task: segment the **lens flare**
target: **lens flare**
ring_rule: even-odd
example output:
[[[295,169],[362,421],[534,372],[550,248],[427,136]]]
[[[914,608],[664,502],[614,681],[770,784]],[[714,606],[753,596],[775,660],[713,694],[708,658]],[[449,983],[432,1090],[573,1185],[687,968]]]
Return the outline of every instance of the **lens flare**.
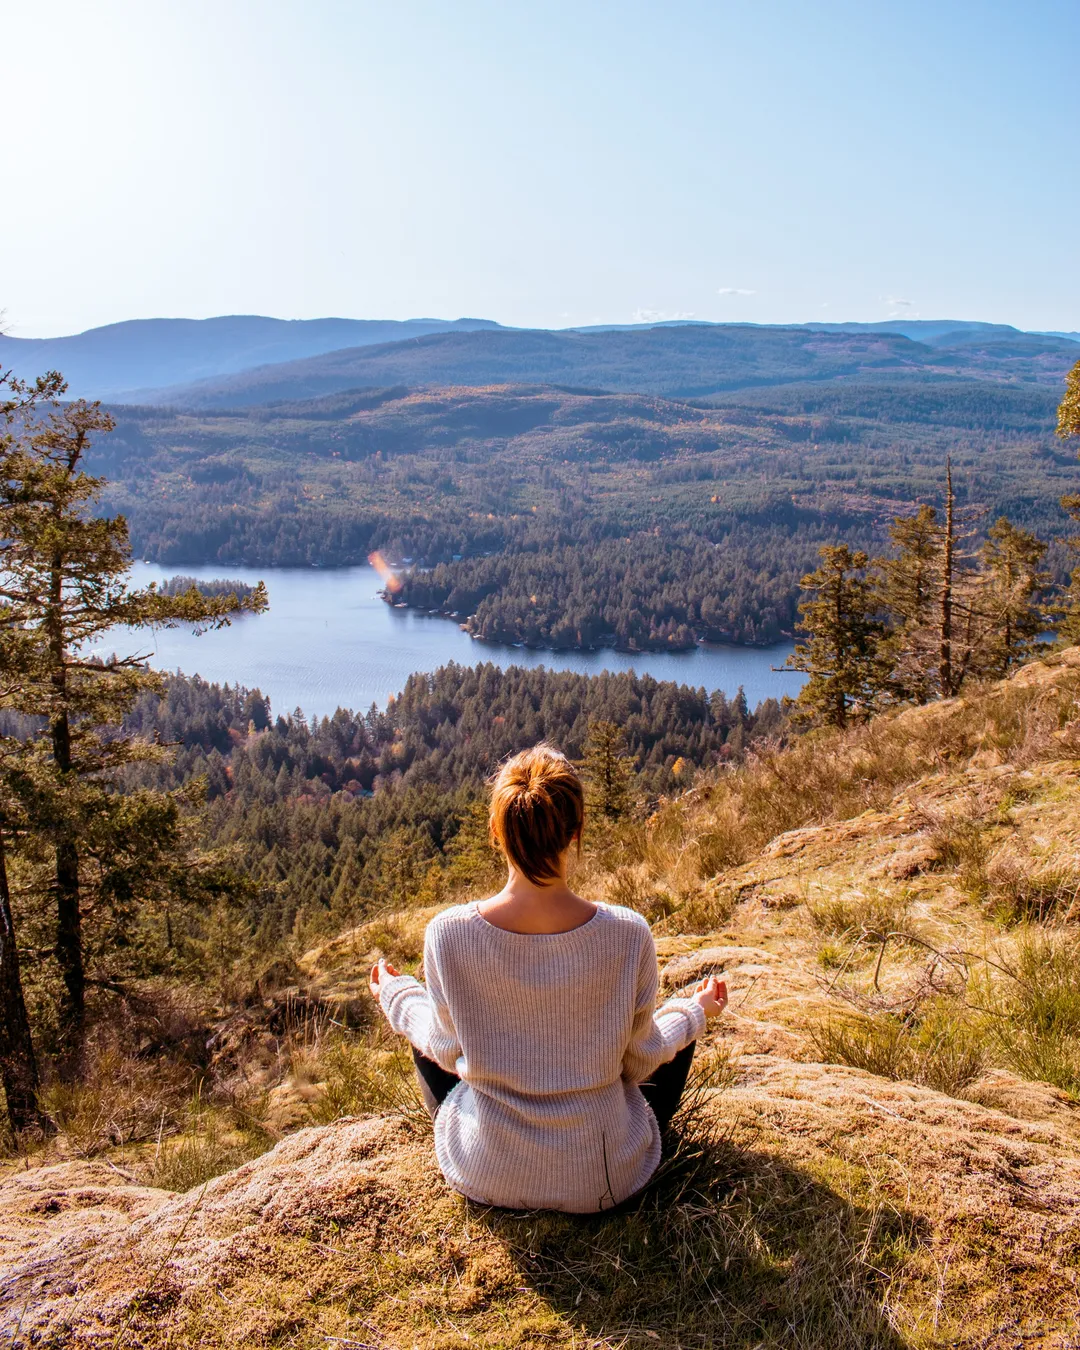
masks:
[[[395,594],[401,590],[403,584],[401,579],[379,551],[374,551],[369,556],[368,560],[370,564],[377,572],[385,590],[389,594]]]

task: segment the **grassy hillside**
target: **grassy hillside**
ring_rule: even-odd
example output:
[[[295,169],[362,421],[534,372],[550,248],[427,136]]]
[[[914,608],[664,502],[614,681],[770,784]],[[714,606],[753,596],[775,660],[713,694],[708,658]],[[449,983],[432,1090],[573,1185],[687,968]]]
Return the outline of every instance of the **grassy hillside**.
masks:
[[[357,387],[471,385],[526,383],[560,384],[599,390],[647,393],[680,399],[704,397],[727,390],[765,385],[879,375],[883,372],[931,377],[1057,382],[1076,358],[1076,344],[1064,338],[1023,333],[991,334],[954,348],[933,348],[892,331],[817,331],[798,327],[686,324],[617,331],[502,330],[436,334],[408,343],[345,350],[161,391],[155,401],[192,408],[237,407],[313,397]]]
[[[1080,884],[1080,650],[1074,649],[961,699],[894,714],[845,735],[824,733],[698,781],[648,819],[593,830],[576,880],[583,892],[640,908],[653,922],[667,991],[723,969],[733,992],[731,1008],[699,1044],[695,1085],[670,1159],[640,1202],[625,1213],[587,1220],[491,1212],[450,1194],[440,1181],[400,1048],[385,1035],[362,994],[364,967],[380,953],[415,970],[427,909],[389,912],[299,955],[292,988],[263,992],[214,1033],[214,1074],[181,1130],[115,1144],[109,1132],[139,1111],[158,1120],[147,1072],[113,1062],[49,1151],[17,1161],[0,1187],[1,1327],[33,1344],[167,1346],[604,1347],[800,1346],[807,1350],[1062,1347],[1080,1334],[1074,1279],[1080,1240],[1080,1028],[1076,897]],[[480,856],[460,877],[461,895],[474,895],[492,881]]]

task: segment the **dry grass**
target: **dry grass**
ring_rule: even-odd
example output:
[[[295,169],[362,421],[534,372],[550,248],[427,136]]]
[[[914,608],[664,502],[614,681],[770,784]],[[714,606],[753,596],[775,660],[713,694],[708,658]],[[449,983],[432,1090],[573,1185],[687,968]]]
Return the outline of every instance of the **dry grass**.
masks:
[[[1080,1101],[1080,937],[1071,932],[1049,931],[1034,926],[1021,936],[1013,956],[981,971],[973,985],[972,998],[984,1012],[984,1037],[999,1061],[1025,1078],[1050,1083]]]
[[[344,1117],[392,1112],[402,1115],[419,1125],[427,1126],[428,1117],[416,1087],[412,1060],[408,1047],[400,1037],[393,1037],[381,1022],[364,1034],[339,1032],[323,1037],[317,1049],[316,1058],[320,1092],[311,1109],[312,1123],[325,1124]]]
[[[906,894],[894,895],[887,892],[872,890],[866,893],[859,892],[810,900],[806,904],[805,911],[812,928],[827,937],[880,942],[890,937],[911,931],[910,900]]]
[[[275,1142],[256,1116],[235,1107],[221,1107],[206,1102],[198,1094],[189,1104],[188,1117],[179,1133],[171,1138],[159,1137],[152,1162],[145,1170],[149,1184],[167,1190],[185,1192],[264,1153]]]
[[[994,857],[986,870],[986,892],[992,912],[1000,921],[1009,924],[1031,921],[1043,922],[1049,920],[1064,923],[1080,918],[1080,869],[1073,862],[1025,857],[1010,849]]]
[[[87,1158],[116,1147],[148,1140],[179,1128],[184,1120],[187,1104],[199,1081],[190,1066],[163,1058],[144,1059],[128,1054],[113,1042],[91,1044],[83,1077],[72,1083],[53,1082],[42,1091],[42,1106],[71,1151]]]
[[[662,806],[650,823],[640,854],[654,876],[665,879],[674,893],[696,881],[747,862],[780,833],[812,824],[843,820],[887,805],[899,790],[930,774],[965,765],[975,754],[1021,768],[1042,760],[1080,754],[1080,733],[1073,730],[1080,707],[1080,667],[1061,664],[1052,670],[1053,683],[1003,682],[946,704],[879,717],[866,726],[843,732],[821,731],[751,755],[743,767],[721,771],[677,800]],[[976,886],[985,855],[979,820],[960,816],[937,820],[944,865],[968,868]]]
[[[894,1080],[907,1080],[957,1097],[986,1071],[989,1055],[984,1035],[962,1002],[940,997],[923,1004],[917,1016],[905,1019],[888,1012],[832,1017],[812,1029],[812,1040],[823,1062],[844,1064]]]

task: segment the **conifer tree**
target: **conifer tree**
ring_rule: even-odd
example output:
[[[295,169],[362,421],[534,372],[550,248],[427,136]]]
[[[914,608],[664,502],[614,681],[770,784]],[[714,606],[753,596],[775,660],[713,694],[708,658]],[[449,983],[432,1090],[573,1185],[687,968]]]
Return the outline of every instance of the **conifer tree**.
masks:
[[[945,518],[942,526],[937,578],[937,594],[933,624],[935,632],[934,652],[928,654],[930,668],[936,665],[937,691],[941,698],[951,698],[959,692],[966,677],[978,668],[986,634],[987,620],[981,605],[985,579],[973,566],[974,556],[966,546],[974,532],[970,514],[957,507],[950,456],[946,462]]]
[[[10,1127],[16,1132],[46,1123],[38,1107],[39,1077],[37,1059],[24,997],[8,877],[7,858],[2,829],[0,832],[0,1083],[3,1087]]]
[[[955,562],[956,531],[955,526],[955,500],[950,457],[947,461],[946,476],[947,485],[945,526],[942,539],[938,615],[939,658],[938,663],[938,681],[942,698],[952,697],[958,690],[960,682],[955,671],[953,645]]]
[[[914,516],[895,517],[888,533],[897,550],[896,556],[876,560],[878,575],[876,592],[879,604],[889,617],[890,631],[882,646],[883,669],[888,668],[889,691],[898,698],[924,703],[932,696],[933,682],[928,658],[937,582],[942,549],[942,530],[934,507],[923,503]]]
[[[25,747],[38,783],[38,825],[49,834],[54,855],[53,888],[56,910],[56,956],[63,983],[60,1018],[69,1072],[78,1064],[84,1035],[86,978],[83,933],[83,854],[89,839],[100,835],[117,813],[111,784],[122,767],[146,752],[116,732],[123,715],[143,689],[161,689],[161,678],[144,667],[145,656],[96,656],[91,645],[116,628],[140,629],[189,623],[199,631],[228,624],[228,615],[240,609],[257,612],[267,605],[262,585],[252,595],[205,597],[193,588],[178,596],[164,596],[154,585],[139,591],[128,586],[131,557],[125,518],[102,518],[91,513],[104,481],[85,472],[84,459],[94,436],[112,430],[113,420],[94,402],[59,403],[67,385],[52,372],[32,387],[8,376],[7,432],[0,446],[0,600],[3,604],[0,664],[17,677],[3,702],[12,709],[44,720],[44,733]]]
[[[868,716],[874,708],[882,682],[880,644],[884,628],[877,615],[878,603],[872,587],[865,574],[869,561],[865,551],[852,552],[846,545],[825,545],[819,551],[821,563],[815,571],[802,577],[801,586],[810,596],[799,604],[800,628],[809,640],[798,643],[783,668],[805,672],[809,677],[795,702],[795,719],[806,724],[845,728],[851,719]]]
[[[1037,597],[1051,582],[1051,576],[1040,568],[1048,547],[1032,533],[1016,527],[1003,515],[990,529],[982,551],[985,578],[980,597],[980,606],[986,621],[986,633],[979,647],[978,665],[981,673],[1000,678],[1044,648],[1040,636],[1047,626],[1046,612]]]
[[[615,723],[604,719],[589,722],[583,767],[589,808],[609,819],[616,819],[625,814],[630,804],[630,784],[633,768],[626,751],[626,742],[623,730]]]

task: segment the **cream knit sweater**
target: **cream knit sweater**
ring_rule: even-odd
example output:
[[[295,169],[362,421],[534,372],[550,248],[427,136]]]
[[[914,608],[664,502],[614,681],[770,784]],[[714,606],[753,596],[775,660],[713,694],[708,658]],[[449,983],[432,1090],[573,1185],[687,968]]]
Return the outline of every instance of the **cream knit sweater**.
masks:
[[[436,1156],[449,1185],[478,1202],[505,1207],[590,1212],[611,1207],[643,1187],[659,1163],[660,1141],[656,1122],[637,1085],[704,1031],[705,1013],[693,1000],[672,999],[655,1011],[658,977],[655,947],[647,922],[632,910],[601,904],[590,921],[571,932],[548,935],[515,934],[489,924],[474,903],[444,910],[427,927],[424,954],[426,987],[408,975],[383,978],[379,1001],[391,1025],[425,1055],[462,1079],[438,1110],[435,1127]]]

